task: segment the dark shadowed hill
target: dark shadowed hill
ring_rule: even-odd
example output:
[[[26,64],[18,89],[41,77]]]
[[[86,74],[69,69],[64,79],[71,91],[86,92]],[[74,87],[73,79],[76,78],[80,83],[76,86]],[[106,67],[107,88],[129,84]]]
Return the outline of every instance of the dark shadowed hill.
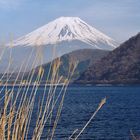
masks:
[[[140,33],[135,36],[131,38],[127,41],[122,44],[118,48],[111,52],[100,60],[88,68],[80,77],[76,82],[77,83],[119,83],[140,83]]]
[[[95,62],[97,61],[109,53],[109,51],[102,50],[88,49],[84,49],[75,51],[72,52],[64,55],[60,58],[61,60],[61,64],[59,70],[59,76],[64,76],[62,77],[67,78],[68,74],[69,65],[71,61],[75,62],[78,61],[78,65],[76,69],[72,78],[72,80],[79,78],[80,75],[90,66]],[[50,66],[51,63],[47,63],[42,66],[44,70],[44,75],[42,79],[43,81],[45,80],[49,70]],[[39,68],[39,67],[38,66],[35,70],[37,73]],[[33,79],[35,79],[36,75],[36,73],[34,77]]]
[[[79,78],[80,75],[90,66],[95,62],[97,61],[109,53],[110,52],[105,50],[87,49],[83,49],[81,50],[77,50],[70,53],[64,55],[60,58],[61,62],[61,64],[59,70],[59,76],[63,76],[65,80],[66,77],[67,79],[68,74],[69,64],[72,62],[77,62],[78,60],[78,65],[71,80],[75,80],[75,79]],[[44,72],[42,80],[41,80],[43,84],[45,82],[49,72],[50,66],[52,64],[56,61],[55,60],[49,63],[43,64],[42,66],[44,70]],[[22,77],[23,73],[20,73],[18,80],[20,82],[22,78],[22,81],[29,79],[28,76],[31,77],[33,72],[25,72],[23,80]],[[35,70],[35,72],[32,78],[32,82],[34,82],[36,80],[39,70],[40,66],[39,66],[33,70]],[[9,81],[13,83],[15,80],[18,74],[14,72],[9,80]],[[1,73],[0,76],[1,77],[3,82],[7,80],[7,74],[3,77],[3,73],[2,75]],[[9,76],[11,75],[9,74],[8,74]]]

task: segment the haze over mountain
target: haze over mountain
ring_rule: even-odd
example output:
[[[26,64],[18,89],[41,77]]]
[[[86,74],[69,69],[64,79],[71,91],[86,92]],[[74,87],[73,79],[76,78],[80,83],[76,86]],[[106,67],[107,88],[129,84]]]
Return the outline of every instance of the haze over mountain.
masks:
[[[58,74],[59,76],[63,76],[64,80],[65,79],[69,76],[68,75],[69,64],[76,62],[78,62],[77,66],[71,79],[71,81],[73,81],[79,78],[80,75],[89,67],[94,63],[96,62],[105,56],[110,52],[106,50],[88,49],[83,49],[81,50],[77,50],[64,55],[60,58],[61,63]],[[42,80],[43,81],[47,80],[46,79],[46,75],[48,75],[50,67],[50,65],[54,63],[55,59],[53,62],[47,63],[42,65],[42,67],[44,70],[44,74]],[[34,70],[36,71],[34,75],[33,80],[35,80],[40,67],[38,67]],[[28,74],[27,74],[25,78],[26,80],[26,78]]]
[[[5,70],[8,64],[10,59],[12,58],[12,65],[11,70],[16,69],[16,71],[20,69],[19,68],[22,64],[26,66],[28,60],[30,62],[29,63],[27,67],[27,71],[41,64],[47,63],[48,62],[67,53],[69,53],[76,50],[85,49],[93,49],[108,50],[112,50],[116,48],[117,47],[117,43],[112,39],[106,35],[102,33],[93,27],[92,27],[78,17],[61,17],[34,31],[12,42],[12,47],[8,47],[11,45],[9,43],[4,55],[3,61],[0,66],[1,68],[1,72]],[[41,62],[37,62],[37,60],[35,64],[33,63],[35,59],[42,59]],[[39,56],[41,57],[39,58],[35,58]],[[11,58],[8,57],[11,56]]]
[[[86,70],[80,77],[77,81],[77,83],[126,83],[124,84],[133,83],[140,83],[140,33],[135,36],[131,38],[127,41],[120,45],[121,46],[111,52]]]
[[[107,55],[110,51],[105,50],[91,49],[81,49],[83,50],[79,50],[73,51],[69,53],[62,56],[61,57],[60,59],[61,63],[58,74],[58,76],[63,76],[63,79],[66,79],[68,76],[68,72],[69,66],[71,63],[78,62],[78,64],[73,75],[71,79],[71,82],[79,78],[80,75],[90,66],[94,63],[102,58]],[[51,62],[47,63],[46,63],[40,66],[45,70],[42,78],[41,81],[42,84],[46,82],[46,78],[49,72],[51,66],[56,62],[56,59]],[[27,80],[29,75],[32,75],[33,72],[29,71],[25,73],[24,74],[24,78],[22,73],[21,72],[18,78],[18,82],[20,82],[21,81]],[[37,76],[40,68],[41,67],[39,66],[34,69],[35,71],[32,80],[32,82],[36,81],[36,74]],[[13,84],[18,74],[17,73],[13,73],[11,77],[9,73],[10,80],[9,81]],[[1,73],[0,76],[1,77],[3,82],[7,80],[7,74],[3,77],[3,73],[2,75]],[[23,80],[22,78],[23,77]]]

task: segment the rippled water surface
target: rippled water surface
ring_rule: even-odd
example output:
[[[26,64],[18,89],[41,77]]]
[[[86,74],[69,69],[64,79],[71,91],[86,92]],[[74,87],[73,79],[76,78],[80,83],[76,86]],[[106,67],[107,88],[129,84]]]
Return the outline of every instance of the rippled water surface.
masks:
[[[113,86],[103,87],[104,86],[99,87],[93,86],[95,87],[87,86],[70,86],[67,90],[67,94],[66,94],[61,116],[56,130],[54,139],[57,140],[67,140],[71,134],[72,134],[75,129],[79,129],[80,130],[86,123],[90,118],[93,113],[96,109],[102,98],[107,97],[107,102],[103,107],[98,113],[94,119],[83,133],[79,138],[81,140],[128,140],[131,138],[130,135],[130,130],[134,130],[133,131],[136,135],[140,135],[140,86],[125,86],[117,87]],[[37,93],[35,105],[33,114],[33,118],[35,117],[37,110],[39,98],[42,96],[43,87],[40,87]],[[43,135],[42,140],[46,139],[46,132],[44,131]],[[32,118],[31,127],[35,126],[34,120]],[[47,126],[45,126],[45,129],[47,129]]]
[[[73,131],[73,130],[82,128],[84,124],[88,121],[92,114],[95,110],[96,109],[98,104],[102,98],[107,97],[107,102],[104,106],[99,112],[84,132],[79,139],[92,140],[126,140],[130,139],[130,130],[134,130],[132,131],[137,134],[135,135],[140,135],[140,87],[136,86],[130,87],[132,86],[122,87],[84,87],[80,86],[82,87],[69,87],[68,90],[67,94],[65,99],[64,106],[62,113],[61,118],[59,122],[58,129],[56,132],[56,140],[61,139],[66,139]]]

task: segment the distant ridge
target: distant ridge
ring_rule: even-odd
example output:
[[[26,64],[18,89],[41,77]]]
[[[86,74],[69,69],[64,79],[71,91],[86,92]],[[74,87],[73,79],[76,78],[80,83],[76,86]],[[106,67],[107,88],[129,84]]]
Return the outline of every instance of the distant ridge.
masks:
[[[140,85],[140,33],[137,34],[137,35],[131,38],[127,41],[122,44],[118,48],[111,52],[106,56],[104,57],[86,70],[80,77],[76,82],[77,83],[109,83],[113,84],[114,83],[130,84],[139,83]]]
[[[72,61],[72,63],[74,62],[78,62],[78,64],[72,77],[71,81],[75,80],[75,79],[79,78],[80,74],[81,74],[90,66],[94,63],[99,60],[105,56],[110,52],[108,51],[101,50],[87,49],[83,49],[81,50],[77,50],[70,53],[64,55],[60,58],[61,62],[61,65],[60,66],[58,75],[63,77],[65,80],[68,76],[68,73],[69,65]],[[44,75],[42,79],[42,81],[45,81],[46,77],[46,76],[48,73],[50,66],[51,63],[47,63],[43,65],[42,66],[44,70]],[[34,78],[32,79],[36,79],[36,76],[40,67],[38,67],[35,69],[36,73],[35,71]],[[25,79],[27,77],[26,75]]]

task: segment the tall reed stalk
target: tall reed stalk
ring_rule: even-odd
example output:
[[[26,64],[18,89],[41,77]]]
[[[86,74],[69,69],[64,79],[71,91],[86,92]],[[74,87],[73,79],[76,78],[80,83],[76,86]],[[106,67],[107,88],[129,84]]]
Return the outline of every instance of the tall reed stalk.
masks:
[[[2,85],[0,89],[0,96],[1,94],[0,103],[1,108],[0,113],[0,140],[26,140],[29,138],[33,140],[40,140],[44,132],[46,135],[46,140],[53,140],[57,126],[61,113],[67,88],[78,63],[72,61],[69,63],[69,67],[67,76],[64,80],[63,76],[59,75],[59,69],[62,64],[61,59],[62,58],[58,58],[51,62],[48,73],[45,76],[45,71],[42,65],[44,63],[43,60],[42,48],[39,43],[37,43],[36,54],[34,54],[34,50],[31,51],[30,55],[26,59],[22,61],[20,66],[17,72],[17,67],[11,71],[10,69],[13,65],[12,50],[13,47],[12,44],[9,48],[10,51],[9,62],[5,71],[0,78],[0,82],[1,81],[6,78]],[[101,108],[104,104],[106,100],[102,100],[97,109],[89,120],[82,129],[78,132],[78,129],[74,131],[72,135],[67,139],[77,140],[95,116],[96,114]],[[43,87],[42,93],[39,93],[42,95],[40,100],[38,103],[38,110],[39,111],[35,112],[36,116],[34,116],[34,107],[36,104],[36,97],[38,93],[39,88],[41,85],[41,81],[45,78],[45,84]],[[31,65],[30,61],[34,55],[35,55],[34,60],[32,64],[32,70],[27,73],[28,66]],[[16,76],[13,83],[9,85],[11,78],[15,72],[16,70]],[[0,55],[0,63],[4,55],[5,47]],[[31,134],[31,127],[32,127],[31,123],[35,119],[35,125]],[[56,53],[54,48],[52,57],[56,58]],[[38,65],[41,65],[37,68],[37,72],[34,68]],[[73,137],[76,132],[79,133],[73,138]],[[44,125],[48,125],[47,129]],[[20,78],[20,83],[17,82]],[[61,87],[58,85],[61,84]],[[26,80],[25,78],[26,75]],[[34,80],[34,85],[33,83]]]
[[[43,60],[42,48],[38,43],[36,49],[37,47],[36,54],[34,60],[32,64],[32,71],[29,71],[25,82],[28,84],[22,83],[25,79],[25,75],[27,74],[27,69],[30,64],[31,59],[34,54],[32,50],[30,54],[27,59],[22,62],[20,67],[18,71],[16,71],[16,76],[13,83],[9,86],[10,80],[16,69],[11,71],[10,69],[12,66],[12,44],[9,49],[10,51],[9,61],[8,65],[5,71],[1,76],[0,81],[2,81],[6,76],[6,80],[4,81],[0,90],[0,95],[3,95],[0,99],[0,104],[1,108],[0,113],[0,140],[23,140],[28,139],[32,120],[34,118],[34,114],[33,114],[36,98],[37,93],[41,84],[42,78],[46,76],[46,81],[42,91],[42,97],[38,105],[38,112],[36,118],[35,126],[32,135],[29,139],[36,140],[40,140],[43,132],[47,133],[46,139],[52,140],[55,134],[55,132],[61,113],[63,105],[64,99],[68,85],[76,67],[77,63],[70,64],[69,69],[68,75],[67,79],[63,80],[63,84],[62,82],[63,77],[59,75],[59,68],[61,64],[61,58],[54,59],[56,60],[51,63],[48,74],[44,76],[44,70],[42,66]],[[0,61],[4,54],[5,49],[4,48],[0,55]],[[41,66],[39,67],[37,72],[34,68],[37,64]],[[45,124],[49,124],[50,127],[44,130]],[[59,84],[62,86],[57,94]],[[36,75],[34,80],[34,84],[32,83],[34,75]],[[52,56],[55,57],[55,50]],[[19,79],[22,82],[18,83],[18,81]],[[19,87],[17,87],[17,82]],[[55,117],[53,116],[55,112]],[[15,86],[16,90],[15,92]]]

